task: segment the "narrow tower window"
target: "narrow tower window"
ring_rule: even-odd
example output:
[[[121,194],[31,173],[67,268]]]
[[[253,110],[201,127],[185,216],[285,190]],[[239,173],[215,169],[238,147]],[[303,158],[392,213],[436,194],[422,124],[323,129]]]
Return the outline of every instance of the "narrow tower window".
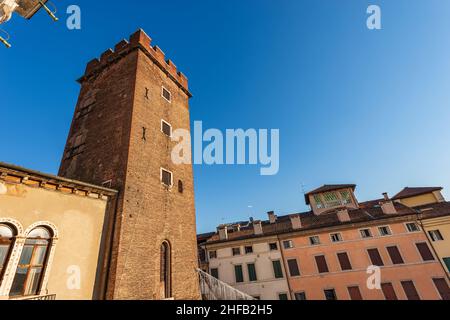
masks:
[[[171,286],[171,249],[169,243],[166,241],[164,241],[161,246],[161,258],[160,256],[161,261],[160,274],[161,290],[163,294],[164,299],[168,299],[172,297]]]
[[[166,88],[162,87],[162,97],[165,99],[169,102],[171,102],[171,95],[170,90],[169,92]]]

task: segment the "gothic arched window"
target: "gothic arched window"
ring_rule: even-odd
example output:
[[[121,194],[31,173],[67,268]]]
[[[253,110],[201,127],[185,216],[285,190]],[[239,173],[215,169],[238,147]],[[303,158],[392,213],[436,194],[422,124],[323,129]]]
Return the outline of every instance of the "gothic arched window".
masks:
[[[8,225],[4,224],[0,224],[0,284],[1,284],[3,277],[4,272],[6,268],[11,252],[12,247],[14,242],[14,237],[16,236],[16,232],[13,228]]]
[[[51,243],[52,235],[48,229],[43,227],[38,227],[30,232],[26,240],[17,268],[15,276],[10,293],[10,296],[29,296],[38,295],[41,288],[41,284],[47,259],[49,248]]]
[[[168,299],[172,297],[171,286],[171,249],[170,244],[166,241],[164,241],[161,246],[160,259],[161,263],[160,270],[160,281],[164,299]]]

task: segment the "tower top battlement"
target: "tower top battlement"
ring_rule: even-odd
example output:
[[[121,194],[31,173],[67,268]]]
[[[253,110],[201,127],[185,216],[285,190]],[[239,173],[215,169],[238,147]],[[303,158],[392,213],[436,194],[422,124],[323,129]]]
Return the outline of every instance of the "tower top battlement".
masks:
[[[115,45],[114,50],[110,48],[101,54],[100,58],[95,58],[88,63],[86,67],[85,74],[77,81],[81,83],[101,73],[107,67],[117,62],[131,52],[135,50],[142,50],[146,55],[150,59],[173,81],[190,97],[193,97],[188,88],[188,79],[182,72],[178,71],[176,65],[170,59],[166,60],[164,52],[157,46],[151,46],[152,39],[141,29],[140,29],[130,36],[129,40],[124,39]]]

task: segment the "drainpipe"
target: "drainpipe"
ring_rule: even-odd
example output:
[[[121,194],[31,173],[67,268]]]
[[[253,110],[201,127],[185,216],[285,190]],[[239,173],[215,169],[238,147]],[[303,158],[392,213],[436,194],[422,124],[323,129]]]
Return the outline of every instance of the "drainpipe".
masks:
[[[416,211],[417,215],[417,222],[418,220],[420,226],[428,241],[435,256],[438,259],[439,263],[443,269],[444,273],[449,281],[450,281],[450,277],[446,266],[444,264],[442,260],[439,256],[433,244],[433,242],[431,238],[425,229],[421,218],[421,212],[417,210],[413,209]]]
[[[279,235],[277,235],[278,244],[280,249],[283,265],[285,271],[285,275],[288,287],[289,292],[289,296],[291,300],[294,300],[293,295],[292,289],[289,281],[289,277],[288,273],[289,271],[287,267],[285,258],[284,254],[284,250]]]

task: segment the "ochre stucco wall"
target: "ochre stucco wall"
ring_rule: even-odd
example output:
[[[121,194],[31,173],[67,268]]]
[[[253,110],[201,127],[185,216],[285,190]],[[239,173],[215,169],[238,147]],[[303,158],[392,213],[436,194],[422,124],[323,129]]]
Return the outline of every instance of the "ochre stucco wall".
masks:
[[[51,264],[50,275],[47,288],[49,294],[56,294],[56,300],[78,300],[92,299],[96,274],[106,206],[107,202],[104,200],[70,194],[17,184],[5,184],[7,189],[6,193],[0,194],[0,217],[17,220],[25,230],[34,223],[44,221],[55,225],[60,235],[56,245],[54,258]],[[67,283],[70,276],[67,272],[70,266],[78,266],[81,273],[81,288],[77,290],[68,290]]]

